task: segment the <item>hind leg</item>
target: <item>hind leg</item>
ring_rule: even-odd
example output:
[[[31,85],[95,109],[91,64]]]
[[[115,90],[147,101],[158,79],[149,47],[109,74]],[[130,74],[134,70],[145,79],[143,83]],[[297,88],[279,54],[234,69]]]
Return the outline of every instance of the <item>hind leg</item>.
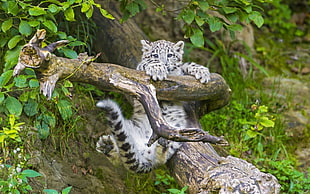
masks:
[[[100,137],[96,144],[96,149],[97,151],[102,153],[109,157],[119,157],[119,152],[116,141],[112,135],[104,135]]]

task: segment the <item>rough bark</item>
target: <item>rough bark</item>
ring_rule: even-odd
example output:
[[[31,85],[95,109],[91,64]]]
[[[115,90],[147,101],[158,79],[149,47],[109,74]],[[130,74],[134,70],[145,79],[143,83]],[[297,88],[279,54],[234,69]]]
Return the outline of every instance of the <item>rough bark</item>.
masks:
[[[35,68],[40,78],[41,90],[49,99],[58,79],[69,79],[75,81],[91,83],[100,87],[105,90],[113,90],[134,95],[141,101],[147,113],[154,132],[153,138],[150,143],[154,142],[158,137],[162,137],[173,140],[180,141],[199,141],[215,143],[227,143],[221,138],[212,136],[201,130],[192,108],[188,108],[189,115],[193,115],[192,122],[192,128],[177,130],[169,126],[161,116],[161,112],[156,97],[155,87],[150,83],[156,84],[141,72],[111,64],[102,64],[92,62],[95,58],[83,54],[77,59],[72,60],[54,56],[51,52],[59,46],[63,45],[67,41],[60,41],[51,44],[44,48],[40,48],[46,32],[43,30],[39,30],[29,43],[23,47],[20,54],[19,61],[14,70],[14,76],[18,75],[25,67]],[[229,156],[225,158],[219,156],[209,144],[199,143],[191,143],[187,142],[175,155],[169,163],[173,173],[177,180],[181,185],[189,185],[190,193],[209,193],[215,191],[222,193],[276,193],[280,190],[276,179],[270,174],[261,173],[257,168],[243,160]],[[212,74],[211,82],[206,85],[201,84],[197,80],[188,78],[187,82],[193,82],[188,86],[183,84],[184,79],[179,77],[174,77],[175,83],[171,80],[165,81],[157,85],[158,98],[168,100],[204,100],[205,103],[216,101],[225,103],[216,105],[216,109],[225,105],[227,101],[219,101],[220,96],[229,96],[230,90],[223,79],[218,74]],[[192,94],[189,99],[187,96],[189,89]],[[160,96],[161,92],[167,92],[165,96]],[[171,94],[177,93],[176,97]],[[151,110],[155,110],[155,114]]]

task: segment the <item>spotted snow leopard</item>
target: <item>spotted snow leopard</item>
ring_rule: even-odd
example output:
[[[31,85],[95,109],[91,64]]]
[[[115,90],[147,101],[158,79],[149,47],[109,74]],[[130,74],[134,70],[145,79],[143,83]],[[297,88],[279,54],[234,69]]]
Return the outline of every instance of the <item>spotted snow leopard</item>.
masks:
[[[97,144],[97,150],[104,153],[108,156],[111,156],[111,153],[118,153],[122,161],[128,169],[138,172],[148,172],[158,165],[163,164],[171,157],[182,144],[182,143],[168,140],[161,138],[149,147],[147,145],[149,139],[152,133],[152,130],[149,121],[141,103],[134,99],[133,108],[134,108],[132,118],[128,120],[124,118],[119,106],[113,100],[102,100],[97,103],[97,107],[101,108],[105,111],[113,134],[101,136]],[[210,79],[210,74],[208,68],[202,66],[192,62],[186,63],[182,62],[184,42],[180,41],[176,43],[164,40],[159,40],[154,42],[150,42],[145,40],[141,40],[143,54],[141,62],[137,65],[137,70],[145,71],[153,80],[163,80],[169,75],[191,75],[197,78],[203,83],[207,83]],[[171,126],[183,128],[187,127],[187,116],[181,102],[174,102],[160,101],[161,110],[165,119]]]

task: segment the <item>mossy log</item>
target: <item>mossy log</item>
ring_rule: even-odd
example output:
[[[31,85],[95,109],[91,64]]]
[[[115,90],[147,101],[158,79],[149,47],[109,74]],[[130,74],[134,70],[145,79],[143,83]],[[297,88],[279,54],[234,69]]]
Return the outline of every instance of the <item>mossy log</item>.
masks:
[[[208,111],[220,108],[227,104],[230,96],[230,90],[225,81],[219,74],[211,74],[211,81],[207,84],[203,84],[191,77],[169,77],[166,81],[153,82],[145,73],[119,66],[114,64],[98,63],[93,62],[96,57],[90,57],[85,54],[80,54],[78,59],[69,59],[58,57],[52,54],[54,49],[66,43],[66,41],[59,41],[42,48],[40,43],[44,40],[45,34],[45,30],[38,30],[34,37],[21,50],[19,61],[14,70],[14,76],[17,76],[24,68],[29,67],[35,69],[39,78],[42,93],[50,99],[56,83],[60,79],[67,79],[80,82],[90,83],[104,90],[116,91],[132,95],[139,99],[142,103],[148,115],[151,124],[154,131],[149,143],[156,141],[158,137],[162,137],[177,141],[187,141],[169,162],[170,169],[178,182],[183,186],[188,185],[190,193],[208,193],[212,192],[229,193],[279,193],[279,184],[274,176],[261,172],[251,164],[243,160],[229,156],[227,157],[222,157],[218,155],[210,144],[202,142],[209,142],[217,144],[224,144],[227,142],[221,137],[215,137],[201,130],[198,122],[197,115],[193,108],[196,104],[192,101],[199,101],[210,107]],[[191,118],[192,124],[192,128],[176,130],[169,126],[163,118],[158,104],[157,99],[174,101],[177,100],[190,101],[187,105],[186,109]]]

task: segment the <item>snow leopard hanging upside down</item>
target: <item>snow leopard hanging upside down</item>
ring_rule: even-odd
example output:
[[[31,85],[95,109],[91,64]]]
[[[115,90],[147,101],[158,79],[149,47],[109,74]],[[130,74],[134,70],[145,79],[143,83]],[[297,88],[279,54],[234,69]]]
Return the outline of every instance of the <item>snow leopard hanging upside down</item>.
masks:
[[[133,107],[134,108],[132,118],[129,120],[125,119],[118,105],[113,100],[102,100],[97,103],[97,107],[102,108],[105,112],[113,134],[101,136],[96,145],[96,150],[109,156],[114,152],[118,153],[122,161],[127,168],[136,172],[148,172],[157,166],[163,164],[176,152],[178,148],[182,146],[182,142],[175,142],[161,138],[149,147],[147,145],[148,141],[152,134],[152,129],[146,114],[142,105],[138,100],[134,100]],[[164,80],[169,75],[191,75],[198,79],[203,83],[207,83],[210,79],[210,71],[205,67],[192,62],[186,63],[182,63],[184,42],[180,41],[176,43],[164,40],[159,40],[154,42],[150,42],[146,40],[141,40],[143,53],[141,61],[137,67],[137,70],[145,71],[153,80]],[[170,125],[179,128],[187,128],[187,116],[181,102],[175,102],[159,101],[164,118]]]

